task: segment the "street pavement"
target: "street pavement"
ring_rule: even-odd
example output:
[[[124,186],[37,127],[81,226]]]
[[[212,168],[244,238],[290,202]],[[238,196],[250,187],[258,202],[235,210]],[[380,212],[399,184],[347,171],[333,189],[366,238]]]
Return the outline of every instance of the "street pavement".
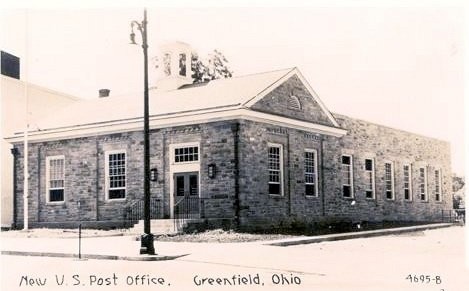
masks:
[[[158,254],[168,256],[181,256],[174,260],[160,261],[80,260],[73,258],[56,258],[1,255],[1,290],[192,290],[354,290],[405,290],[464,291],[469,290],[469,272],[465,263],[464,248],[464,228],[459,226],[447,228],[376,237],[324,242],[283,247],[268,245],[264,242],[236,243],[196,243],[154,242]],[[78,251],[77,239],[20,238],[2,238],[1,250],[42,251],[46,249],[73,253]],[[128,236],[87,238],[83,239],[82,253],[97,252],[130,256],[138,256],[140,243]]]

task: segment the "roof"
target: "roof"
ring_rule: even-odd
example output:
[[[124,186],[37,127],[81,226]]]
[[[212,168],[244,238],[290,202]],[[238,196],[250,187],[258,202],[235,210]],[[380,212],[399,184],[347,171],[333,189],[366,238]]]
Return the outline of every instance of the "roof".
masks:
[[[150,121],[159,121],[184,116],[188,121],[193,115],[212,114],[210,120],[222,117],[221,112],[231,111],[231,119],[235,113],[239,115],[242,109],[247,109],[278,86],[289,77],[295,74],[300,77],[328,116],[335,127],[339,127],[336,121],[304,79],[296,67],[286,69],[216,80],[201,84],[187,85],[175,90],[165,91],[150,88],[149,97],[149,109]],[[105,97],[79,101],[71,104],[55,114],[37,122],[38,134],[52,131],[65,130],[70,131],[79,128],[103,127],[114,124],[119,124],[119,129],[123,130],[122,124],[133,124],[133,129],[138,121],[140,128],[143,117],[143,91],[141,95]]]
[[[293,70],[293,68],[263,73],[210,81],[205,85],[194,86],[168,91],[160,91],[156,89],[150,89],[149,96],[150,116],[155,116],[202,110],[221,108],[234,108],[241,107],[252,98]],[[139,118],[143,117],[143,91],[141,96],[136,95],[115,97],[111,96],[86,100],[74,103],[46,119],[40,120],[37,124],[41,130],[69,126],[98,123]]]

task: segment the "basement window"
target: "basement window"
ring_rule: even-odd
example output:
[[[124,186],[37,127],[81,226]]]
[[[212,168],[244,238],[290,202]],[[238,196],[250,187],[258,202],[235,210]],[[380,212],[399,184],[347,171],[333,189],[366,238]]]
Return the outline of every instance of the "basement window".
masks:
[[[46,158],[46,170],[47,190],[46,188],[47,196],[47,202],[51,203],[60,202],[64,202],[64,156],[52,156]]]
[[[305,178],[305,196],[318,197],[317,169],[317,151],[315,150],[306,149],[304,155]]]
[[[341,160],[342,183],[342,191],[343,197],[348,198],[352,198],[354,197],[353,190],[353,157],[349,155],[342,155]]]
[[[107,199],[111,200],[124,199],[126,198],[126,152],[121,150],[119,151],[112,151],[106,152],[106,185]]]
[[[276,195],[283,195],[283,187],[282,183],[283,179],[283,161],[282,163],[283,158],[282,145],[276,144],[269,144],[268,151],[268,169],[269,177],[268,188],[269,194]]]

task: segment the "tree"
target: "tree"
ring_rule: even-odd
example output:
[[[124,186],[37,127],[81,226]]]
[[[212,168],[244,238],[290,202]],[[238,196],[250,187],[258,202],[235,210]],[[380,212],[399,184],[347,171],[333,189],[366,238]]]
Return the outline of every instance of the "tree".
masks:
[[[459,190],[464,187],[465,184],[464,177],[458,176],[457,174],[453,173],[452,180],[452,186],[453,192],[457,192]]]
[[[228,65],[228,61],[224,55],[219,51],[215,49],[212,53],[209,53],[205,61],[199,58],[199,54],[193,53],[191,59],[191,69],[192,73],[193,83],[201,83],[216,79],[229,78],[233,76],[233,73],[230,69]],[[153,57],[152,60],[154,66],[157,70],[160,65],[160,61],[158,57]],[[162,61],[164,68],[169,67],[168,63],[169,59],[164,57]],[[171,72],[165,72],[167,75]]]
[[[457,194],[455,194],[465,186],[465,184],[464,177],[458,176],[455,174],[453,174],[452,180],[453,200],[453,207],[454,209],[458,209],[461,204],[464,203],[464,192],[460,192]]]
[[[228,78],[232,77],[233,73],[227,65],[228,61],[224,55],[218,50],[214,50],[213,52],[209,54],[207,59],[205,63],[201,60],[197,54],[193,54],[191,62],[192,73],[193,83],[199,83],[206,82],[212,80],[224,78]]]

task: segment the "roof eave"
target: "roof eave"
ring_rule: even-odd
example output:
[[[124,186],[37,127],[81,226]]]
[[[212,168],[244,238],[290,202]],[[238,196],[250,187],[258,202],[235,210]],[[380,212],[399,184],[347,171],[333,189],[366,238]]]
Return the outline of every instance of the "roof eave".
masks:
[[[154,116],[150,117],[150,128],[153,129],[213,122],[237,119],[241,119],[267,123],[278,126],[282,126],[310,132],[338,137],[345,135],[347,131],[341,128],[328,126],[295,119],[264,113],[242,108],[231,108],[231,109],[207,111],[192,112],[185,114],[179,114],[160,116]],[[138,131],[143,129],[143,118],[135,118],[137,119],[96,124],[80,125],[54,129],[30,132],[28,134],[28,140],[32,142],[36,142],[94,136],[121,132]],[[11,143],[23,143],[23,133],[19,133],[11,137],[5,139]]]

